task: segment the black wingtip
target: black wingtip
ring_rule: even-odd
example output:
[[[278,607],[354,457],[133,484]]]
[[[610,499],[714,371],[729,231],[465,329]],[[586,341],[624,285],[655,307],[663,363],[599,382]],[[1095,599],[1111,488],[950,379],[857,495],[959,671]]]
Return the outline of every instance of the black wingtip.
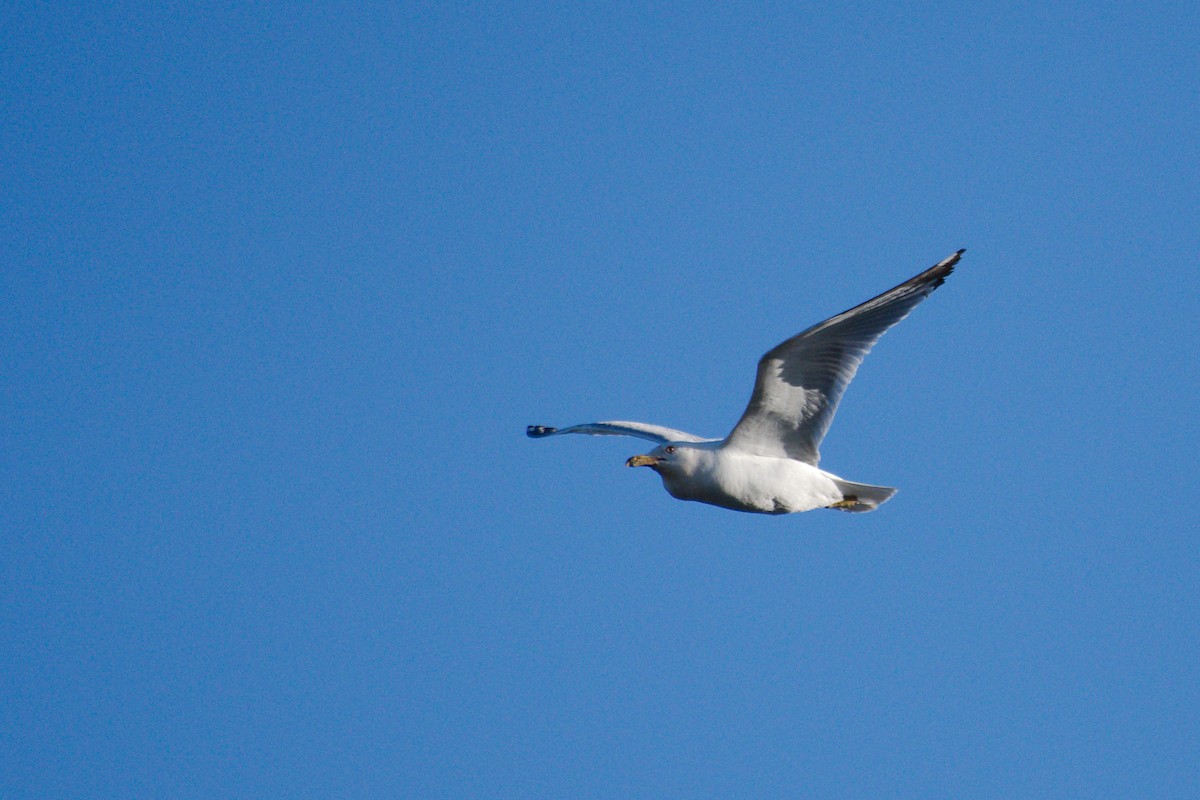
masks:
[[[916,280],[928,281],[933,288],[941,286],[947,276],[951,274],[965,251],[965,248],[958,250],[953,254],[932,267],[920,276]]]
[[[952,269],[957,264],[961,257],[965,252],[965,248],[963,248],[958,250],[951,256],[938,263],[935,267],[939,267],[948,269]]]
[[[526,430],[527,436],[534,438],[540,438],[554,434],[557,430],[556,428],[552,427],[537,425],[529,425]]]

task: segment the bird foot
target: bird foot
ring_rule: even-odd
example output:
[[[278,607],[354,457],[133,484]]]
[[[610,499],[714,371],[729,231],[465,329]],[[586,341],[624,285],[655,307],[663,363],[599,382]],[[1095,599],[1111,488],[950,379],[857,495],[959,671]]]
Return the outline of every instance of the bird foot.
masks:
[[[858,503],[858,497],[855,495],[847,495],[841,500],[827,507],[831,509],[846,509],[855,507]]]

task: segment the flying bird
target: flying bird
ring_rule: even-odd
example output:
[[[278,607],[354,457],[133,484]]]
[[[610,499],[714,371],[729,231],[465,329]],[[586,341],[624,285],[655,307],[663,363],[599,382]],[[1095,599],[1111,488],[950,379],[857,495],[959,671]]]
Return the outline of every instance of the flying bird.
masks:
[[[756,379],[748,407],[725,439],[708,439],[659,425],[626,421],[595,422],[559,428],[536,425],[527,427],[527,436],[540,438],[568,433],[635,436],[659,444],[647,454],[633,456],[625,462],[628,467],[646,466],[659,474],[668,493],[677,499],[696,501],[739,511],[773,514],[785,514],[827,508],[851,512],[870,512],[895,495],[896,488],[852,482],[819,468],[819,446],[829,428],[841,397],[874,343],[944,282],[965,251],[961,250],[889,291],[811,327],[771,349],[758,362]]]

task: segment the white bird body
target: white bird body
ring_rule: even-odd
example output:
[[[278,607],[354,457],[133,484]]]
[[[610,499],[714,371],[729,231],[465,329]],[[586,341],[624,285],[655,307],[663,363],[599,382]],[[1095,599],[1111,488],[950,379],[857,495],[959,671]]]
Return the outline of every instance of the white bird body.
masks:
[[[834,477],[814,466],[793,459],[757,456],[719,442],[690,444],[686,443],[666,445],[674,448],[670,454],[651,451],[651,456],[662,459],[655,466],[668,493],[677,499],[697,501],[733,510],[773,514],[798,512],[827,507],[844,499]]]
[[[707,439],[678,430],[645,423],[624,421],[589,423],[562,429],[529,425],[527,435],[536,438],[569,433],[636,436],[659,443],[651,453],[630,457],[627,467],[648,466],[660,475],[667,491],[676,499],[696,501],[734,510],[772,514],[795,513],[823,507],[855,512],[872,511],[896,493],[895,488],[850,482],[819,468],[819,445],[831,423],[841,397],[864,358],[881,336],[945,281],[964,251],[960,251],[893,289],[814,326],[774,347],[760,359],[751,399],[741,419],[725,439]]]

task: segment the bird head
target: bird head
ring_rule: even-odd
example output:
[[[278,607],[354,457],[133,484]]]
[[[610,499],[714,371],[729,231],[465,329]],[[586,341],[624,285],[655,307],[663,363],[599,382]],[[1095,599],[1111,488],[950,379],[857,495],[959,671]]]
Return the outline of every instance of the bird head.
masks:
[[[649,466],[657,472],[677,464],[683,456],[684,446],[672,443],[658,446],[648,454],[631,456],[626,462],[626,467],[632,467]]]

